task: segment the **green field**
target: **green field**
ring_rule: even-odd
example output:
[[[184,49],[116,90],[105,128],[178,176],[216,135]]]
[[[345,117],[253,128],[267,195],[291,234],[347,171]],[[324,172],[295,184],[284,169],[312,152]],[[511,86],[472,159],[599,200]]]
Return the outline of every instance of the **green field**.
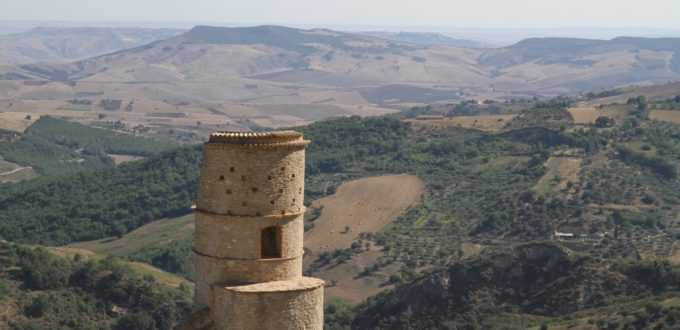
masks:
[[[582,162],[582,158],[572,157],[550,157],[546,163],[546,173],[533,188],[539,196],[545,196],[551,193],[556,193],[566,188],[569,181],[573,184],[578,182],[578,174]]]
[[[185,239],[193,234],[194,230],[194,214],[190,214],[180,217],[153,221],[126,234],[119,238],[113,237],[98,240],[74,243],[67,245],[67,247],[84,249],[101,254],[119,257],[129,256],[142,250],[148,247],[157,247],[171,244],[178,240]]]

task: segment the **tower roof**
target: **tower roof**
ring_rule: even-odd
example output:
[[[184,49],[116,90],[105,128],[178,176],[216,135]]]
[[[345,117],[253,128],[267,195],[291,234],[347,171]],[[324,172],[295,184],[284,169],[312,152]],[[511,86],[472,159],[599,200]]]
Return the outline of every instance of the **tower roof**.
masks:
[[[310,142],[303,139],[303,134],[295,131],[282,131],[260,132],[233,132],[227,131],[225,132],[216,132],[211,134],[208,143],[213,145],[220,144],[244,146],[277,146],[296,145],[305,146]]]

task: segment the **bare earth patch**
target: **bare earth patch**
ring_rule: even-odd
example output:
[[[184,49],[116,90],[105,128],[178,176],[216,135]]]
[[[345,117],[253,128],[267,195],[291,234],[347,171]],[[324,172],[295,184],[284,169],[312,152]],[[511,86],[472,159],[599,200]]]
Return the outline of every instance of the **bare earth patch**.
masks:
[[[324,207],[321,215],[315,222],[315,227],[305,233],[305,247],[314,252],[333,251],[337,249],[349,248],[352,242],[359,238],[359,232],[378,232],[393,221],[410,207],[420,202],[421,195],[425,187],[424,183],[417,177],[405,174],[364,178],[342,184],[334,195],[317,200],[312,203],[312,207]]]
[[[24,167],[20,165],[3,160],[0,156],[0,183],[15,182],[34,178],[39,176],[37,172],[33,168],[29,167]]]
[[[383,252],[376,249],[371,249],[353,256],[350,260],[336,266],[327,267],[323,267],[313,274],[316,277],[322,278],[326,283],[324,295],[327,302],[339,299],[354,304],[359,303],[365,299],[387,289],[393,288],[394,284],[389,283],[389,275],[398,272],[401,264],[396,262],[366,276],[359,275],[364,269],[373,265],[379,257],[384,256]]]
[[[139,159],[143,159],[146,157],[138,156],[124,155],[108,154],[109,157],[111,157],[116,165],[120,165],[120,164],[132,161],[141,160]]]

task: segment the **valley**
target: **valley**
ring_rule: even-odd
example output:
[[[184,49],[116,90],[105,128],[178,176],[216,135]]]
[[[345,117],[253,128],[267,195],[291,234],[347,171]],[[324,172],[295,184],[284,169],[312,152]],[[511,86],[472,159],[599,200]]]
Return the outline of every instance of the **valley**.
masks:
[[[460,47],[460,41],[443,40],[437,44],[411,43],[408,35],[392,36],[270,26],[227,28],[200,26],[161,37],[157,31],[139,38],[159,38],[106,52],[102,48],[85,50],[71,60],[0,66],[0,247],[0,327],[20,328],[104,326],[122,330],[141,323],[160,329],[172,327],[191,312],[194,245],[193,207],[205,138],[212,131],[264,131],[280,128],[300,130],[311,143],[306,153],[304,274],[325,280],[326,329],[403,328],[616,329],[673,327],[680,323],[680,193],[677,188],[680,159],[679,39],[618,38],[607,40],[552,38],[528,39],[506,47]]]
[[[348,115],[371,116],[382,115],[429,104],[458,102],[469,99],[486,100],[503,100],[554,96],[601,88],[633,86],[630,90],[643,90],[647,85],[680,79],[678,63],[680,48],[679,39],[616,38],[611,40],[586,40],[562,38],[527,39],[513,45],[500,48],[463,48],[459,45],[425,44],[383,39],[378,36],[319,29],[306,30],[275,26],[236,28],[198,26],[188,31],[139,31],[140,40],[159,39],[147,44],[115,44],[118,50],[84,59],[73,57],[71,63],[36,62],[0,67],[0,111],[15,117],[55,115],[90,125],[102,126],[112,122],[129,131],[142,128],[149,136],[168,138],[168,131],[204,136],[215,129],[245,130],[304,125],[320,119]],[[198,142],[199,138],[188,139],[174,135],[171,139]]]

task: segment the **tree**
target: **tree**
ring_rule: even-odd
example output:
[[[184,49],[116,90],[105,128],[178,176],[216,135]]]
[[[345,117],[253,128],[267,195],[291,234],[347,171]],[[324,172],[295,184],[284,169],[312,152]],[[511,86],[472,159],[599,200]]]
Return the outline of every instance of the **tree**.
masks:
[[[114,328],[114,329],[119,330],[149,330],[156,329],[155,321],[151,316],[146,313],[142,312],[132,312],[134,313],[129,313],[119,319]]]
[[[613,118],[606,116],[601,116],[596,119],[595,124],[596,127],[601,128],[611,127],[613,126],[615,122]]]

